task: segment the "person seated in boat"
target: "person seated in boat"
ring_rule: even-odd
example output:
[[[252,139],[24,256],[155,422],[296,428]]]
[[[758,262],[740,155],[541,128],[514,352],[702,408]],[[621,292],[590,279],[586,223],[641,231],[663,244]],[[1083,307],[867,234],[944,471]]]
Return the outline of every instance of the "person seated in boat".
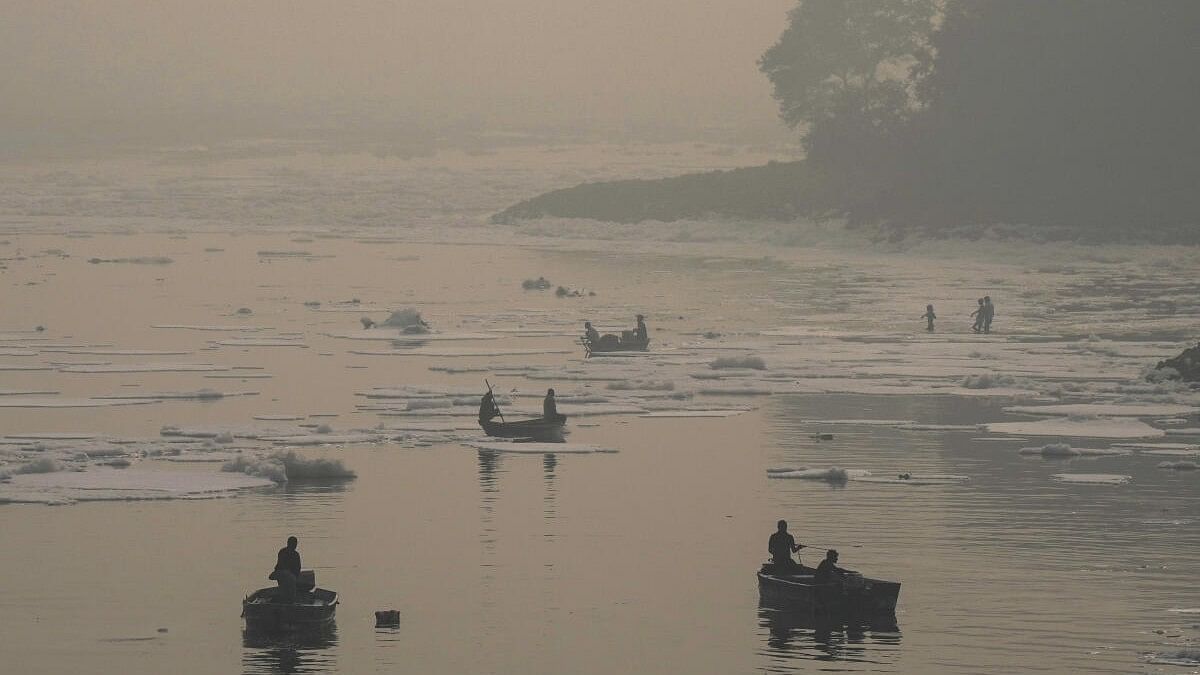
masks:
[[[301,572],[301,560],[297,549],[298,541],[295,536],[289,536],[285,547],[278,550],[277,563],[274,570],[268,578],[277,582],[279,589],[279,597],[286,602],[294,602],[296,597],[296,588]]]
[[[836,566],[839,556],[836,550],[831,549],[827,551],[825,559],[818,566],[815,575],[815,581],[818,583],[830,583],[835,581],[839,581],[849,572]]]
[[[585,340],[591,345],[595,345],[600,341],[601,337],[598,331],[593,326],[590,321],[586,321],[584,325],[585,327]]]
[[[486,421],[492,419],[500,414],[497,404],[495,402],[493,392],[489,390],[482,398],[479,410],[479,421]]]
[[[794,538],[787,530],[787,521],[779,520],[777,524],[777,531],[771,535],[768,546],[776,571],[780,573],[799,573],[801,568],[800,564],[792,559],[791,554],[799,551],[803,546],[796,543]]]
[[[645,319],[644,315],[639,314],[635,316],[637,324],[633,332],[635,340],[638,342],[644,342],[648,341],[648,331],[644,319]]]
[[[543,418],[548,421],[558,420],[561,417],[557,411],[555,395],[554,389],[549,388],[543,402]]]

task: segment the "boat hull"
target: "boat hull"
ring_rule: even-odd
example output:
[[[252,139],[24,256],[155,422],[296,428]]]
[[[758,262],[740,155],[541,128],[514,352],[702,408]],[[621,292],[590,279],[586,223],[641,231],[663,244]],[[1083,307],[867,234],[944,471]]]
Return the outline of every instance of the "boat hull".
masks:
[[[327,589],[315,588],[310,591],[297,593],[296,602],[284,602],[279,599],[279,588],[271,587],[257,590],[244,598],[242,605],[242,615],[248,625],[267,628],[298,628],[318,626],[334,620],[339,599],[337,593]]]
[[[479,424],[487,436],[502,438],[529,438],[543,440],[561,440],[566,419],[565,415],[559,415],[558,419],[550,420],[540,418],[508,422],[498,422],[493,419],[489,420],[479,420]]]
[[[769,564],[757,573],[760,596],[762,600],[771,604],[811,609],[815,613],[842,616],[862,616],[895,615],[901,583],[856,576],[847,577],[844,582],[817,583],[812,568],[802,568],[800,574],[777,574]]]
[[[598,355],[609,353],[639,351],[647,351],[650,340],[622,339],[591,341],[581,337],[580,342],[583,346],[587,356]]]

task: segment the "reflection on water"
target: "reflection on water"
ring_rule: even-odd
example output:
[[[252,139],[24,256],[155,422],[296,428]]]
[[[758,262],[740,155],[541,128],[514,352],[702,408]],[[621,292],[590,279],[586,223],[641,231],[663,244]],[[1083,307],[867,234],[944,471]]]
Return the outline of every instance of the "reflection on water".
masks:
[[[799,610],[785,605],[760,601],[758,614],[760,633],[765,636],[766,646],[761,652],[767,662],[764,669],[769,672],[791,672],[797,668],[797,661],[853,662],[859,664],[875,664],[882,666],[879,670],[891,670],[899,655],[900,633],[894,616],[865,619],[841,620],[815,616],[811,611]]]
[[[322,626],[288,631],[276,631],[247,626],[243,632],[243,673],[297,673],[334,672],[338,671],[334,648],[338,641],[336,623],[332,621]]]

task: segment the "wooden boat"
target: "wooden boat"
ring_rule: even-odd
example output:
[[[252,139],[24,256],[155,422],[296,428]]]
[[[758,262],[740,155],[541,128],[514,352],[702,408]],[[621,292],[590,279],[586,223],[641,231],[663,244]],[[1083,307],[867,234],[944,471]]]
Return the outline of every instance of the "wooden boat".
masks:
[[[775,605],[785,604],[799,608],[808,608],[817,613],[840,616],[857,616],[864,617],[894,614],[900,589],[901,583],[870,578],[854,573],[849,574],[841,579],[826,583],[817,583],[814,575],[817,570],[801,566],[797,573],[777,573],[774,564],[766,563],[757,573],[760,598]]]
[[[596,341],[590,340],[586,337],[582,337],[578,340],[585,350],[585,357],[589,357],[595,354],[635,351],[646,351],[650,342],[649,337],[643,340],[636,337],[633,331],[622,331],[622,335],[606,334]]]
[[[276,587],[258,589],[242,600],[242,616],[249,625],[265,628],[310,628],[333,621],[339,599],[335,591],[319,588],[297,591],[295,602],[285,602],[280,596],[280,589]]]
[[[537,418],[507,422],[490,419],[480,419],[479,424],[488,436],[504,438],[523,438],[561,440],[566,419],[566,415],[560,415],[555,419]]]

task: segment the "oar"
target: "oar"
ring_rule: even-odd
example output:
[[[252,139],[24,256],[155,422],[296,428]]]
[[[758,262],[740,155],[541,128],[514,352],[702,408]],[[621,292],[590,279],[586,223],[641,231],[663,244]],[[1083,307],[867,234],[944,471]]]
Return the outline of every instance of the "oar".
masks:
[[[501,412],[498,405],[495,401],[494,394],[490,383],[486,377],[485,379],[485,383],[487,387],[490,395],[492,393],[492,402],[495,407],[497,412],[501,418],[502,422],[506,424],[502,411]]]

